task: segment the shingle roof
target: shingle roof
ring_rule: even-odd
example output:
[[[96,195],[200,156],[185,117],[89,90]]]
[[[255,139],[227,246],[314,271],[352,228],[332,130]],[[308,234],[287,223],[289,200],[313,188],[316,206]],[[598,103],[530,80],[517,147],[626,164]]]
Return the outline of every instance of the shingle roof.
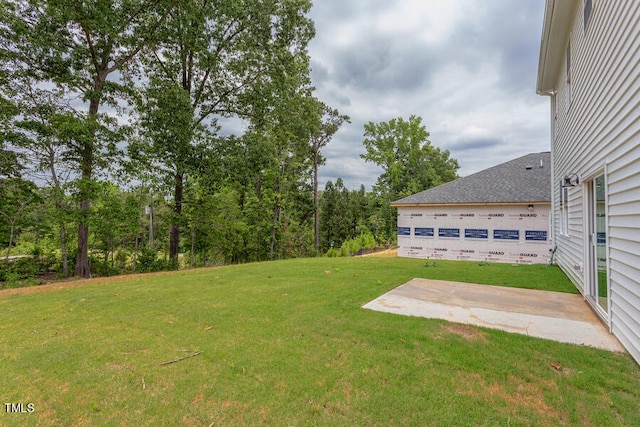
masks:
[[[393,202],[391,206],[406,205],[455,204],[521,203],[551,202],[551,157],[549,152],[529,154],[470,175],[441,185]]]

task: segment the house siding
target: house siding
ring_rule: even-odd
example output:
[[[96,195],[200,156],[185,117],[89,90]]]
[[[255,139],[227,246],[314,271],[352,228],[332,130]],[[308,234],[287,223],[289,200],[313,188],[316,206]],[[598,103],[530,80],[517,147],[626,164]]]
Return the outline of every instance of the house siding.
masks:
[[[566,42],[571,44],[571,76],[569,89],[565,60],[556,76],[556,113],[552,119],[554,132],[552,143],[554,166],[553,189],[554,207],[554,238],[558,247],[557,263],[583,293],[588,282],[588,239],[586,221],[589,213],[587,182],[604,172],[607,204],[607,240],[610,303],[607,321],[614,335],[621,341],[636,360],[640,362],[640,2],[594,0],[589,23],[584,30],[582,1],[577,1]],[[577,173],[581,181],[580,185],[569,189],[569,220],[568,235],[560,235],[558,227],[560,223],[559,200],[560,181],[566,173]],[[566,94],[571,89],[571,98]]]

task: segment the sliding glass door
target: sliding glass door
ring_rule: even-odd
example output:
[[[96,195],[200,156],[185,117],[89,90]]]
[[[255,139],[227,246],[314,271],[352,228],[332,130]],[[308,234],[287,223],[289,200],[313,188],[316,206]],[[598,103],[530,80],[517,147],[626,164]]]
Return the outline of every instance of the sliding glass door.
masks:
[[[591,243],[590,254],[591,260],[589,294],[603,312],[608,314],[609,306],[609,295],[607,261],[608,254],[607,245],[607,211],[605,185],[605,180],[604,175],[599,175],[589,184],[589,197],[591,206],[590,225]]]

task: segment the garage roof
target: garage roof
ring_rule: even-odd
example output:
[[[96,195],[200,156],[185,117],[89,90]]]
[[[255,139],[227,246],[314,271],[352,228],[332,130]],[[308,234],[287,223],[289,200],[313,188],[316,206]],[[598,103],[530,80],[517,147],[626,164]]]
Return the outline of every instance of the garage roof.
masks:
[[[551,157],[549,152],[529,154],[518,158],[424,191],[396,201],[390,205],[397,207],[401,206],[463,204],[494,204],[517,203],[551,203]]]

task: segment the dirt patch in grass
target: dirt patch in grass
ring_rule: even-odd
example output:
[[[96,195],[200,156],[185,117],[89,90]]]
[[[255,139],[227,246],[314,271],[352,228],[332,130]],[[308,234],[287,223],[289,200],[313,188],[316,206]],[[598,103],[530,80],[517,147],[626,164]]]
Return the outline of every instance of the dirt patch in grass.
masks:
[[[207,409],[210,413],[209,417],[212,422],[210,425],[239,425],[246,424],[244,417],[250,410],[250,404],[241,402],[229,400],[219,401],[213,401],[207,400],[204,404]]]
[[[469,325],[457,323],[451,323],[449,322],[441,325],[442,331],[449,334],[454,334],[462,337],[466,339],[471,340],[487,341],[486,334],[480,329],[476,327]]]
[[[87,279],[67,279],[35,286],[16,288],[6,289],[0,290],[0,298],[19,295],[25,295],[69,289],[92,285],[100,285],[128,280],[139,275],[126,275],[124,276],[117,276],[105,278]],[[153,273],[156,274],[167,274],[165,273]]]
[[[133,280],[157,276],[173,275],[185,272],[185,270],[179,271],[168,271],[148,273],[139,273],[115,276],[94,278],[87,279],[73,278],[61,279],[57,281],[44,283],[40,285],[16,288],[4,289],[0,289],[0,298],[18,295],[26,295],[39,293],[56,291],[75,288],[86,286],[96,286]],[[218,269],[223,267],[205,267],[197,270]],[[195,269],[188,271],[197,271]]]
[[[456,392],[459,394],[481,400],[487,401],[492,405],[497,408],[496,404],[504,404],[505,408],[512,416],[516,416],[520,413],[536,413],[544,425],[556,425],[563,424],[563,420],[566,420],[566,414],[547,403],[544,396],[546,392],[558,390],[557,384],[553,381],[543,381],[539,383],[533,383],[510,374],[503,383],[485,381],[479,374],[470,374],[458,373],[459,382]]]
[[[390,257],[388,258],[397,257],[398,251],[398,249],[397,248],[395,249],[389,249],[368,254],[363,255],[361,256],[368,257]]]

